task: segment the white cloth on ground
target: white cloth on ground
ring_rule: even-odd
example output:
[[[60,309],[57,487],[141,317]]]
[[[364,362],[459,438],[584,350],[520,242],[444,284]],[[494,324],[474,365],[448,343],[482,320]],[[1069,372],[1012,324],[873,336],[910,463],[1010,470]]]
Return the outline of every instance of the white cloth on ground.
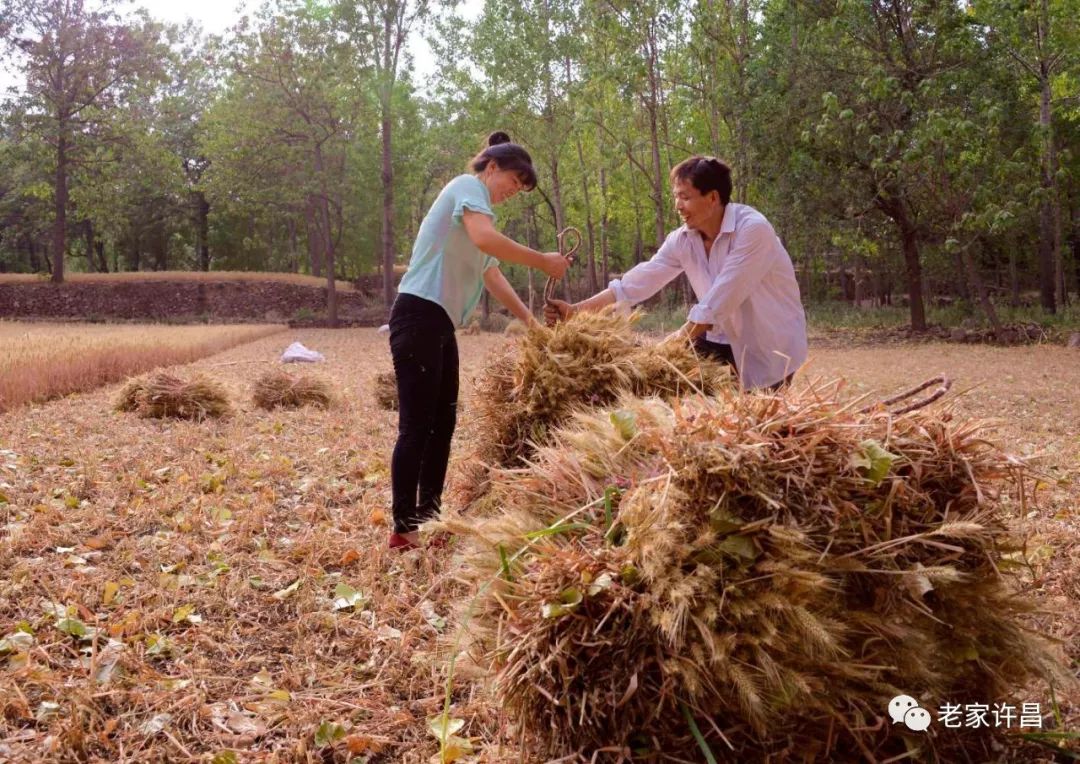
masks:
[[[281,363],[306,362],[318,362],[326,360],[324,355],[316,351],[307,348],[299,342],[294,342],[286,348],[281,357]]]

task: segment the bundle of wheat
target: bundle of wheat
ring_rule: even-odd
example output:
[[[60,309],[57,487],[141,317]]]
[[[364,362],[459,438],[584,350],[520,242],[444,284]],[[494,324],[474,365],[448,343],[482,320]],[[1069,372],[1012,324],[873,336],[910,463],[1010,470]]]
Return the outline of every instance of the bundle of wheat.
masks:
[[[261,376],[254,384],[253,401],[258,407],[268,410],[280,407],[293,408],[309,405],[327,409],[333,402],[332,386],[323,378],[307,375],[294,375],[279,369],[273,369]]]
[[[552,328],[533,324],[521,338],[493,353],[487,367],[478,377],[475,395],[476,406],[465,426],[465,439],[471,443],[468,456],[457,464],[451,490],[455,503],[468,507],[486,494],[490,468],[507,468],[522,465],[536,445],[546,443],[551,429],[566,421],[576,410],[608,405],[625,393],[669,397],[699,392],[710,394],[734,384],[730,368],[698,356],[686,342],[655,342],[632,331],[638,315],[626,316],[610,309],[596,313],[580,313]]]
[[[398,394],[395,374],[392,372],[381,372],[376,375],[374,381],[374,396],[379,406],[384,409],[394,411],[398,410]]]
[[[375,386],[374,395],[379,406],[384,409],[394,411],[399,410],[399,403],[397,386],[395,373],[391,371],[378,373],[375,378]],[[457,411],[459,415],[465,408],[464,399],[460,394],[457,403]]]
[[[1016,545],[1005,524],[1001,491],[1022,489],[1022,467],[983,439],[979,425],[924,411],[897,418],[881,413],[859,414],[832,389],[806,388],[775,397],[722,392],[714,399],[623,399],[612,409],[577,414],[530,457],[528,467],[494,473],[488,515],[445,516],[437,525],[465,538],[460,574],[480,590],[462,623],[472,636],[471,657],[492,670],[497,701],[551,756],[624,747],[693,760],[702,745],[736,760],[886,758],[919,748],[972,750],[992,743],[954,730],[901,734],[887,717],[889,699],[905,693],[930,704],[1001,701],[1036,676],[1067,681],[1050,648],[1020,624],[1031,605],[1003,575]]]
[[[135,412],[145,417],[156,418],[175,418],[201,420],[226,416],[233,411],[226,392],[221,385],[201,375],[196,375],[190,379],[184,379],[168,372],[159,372],[149,376],[137,378],[128,382],[122,390],[115,407],[119,411]]]

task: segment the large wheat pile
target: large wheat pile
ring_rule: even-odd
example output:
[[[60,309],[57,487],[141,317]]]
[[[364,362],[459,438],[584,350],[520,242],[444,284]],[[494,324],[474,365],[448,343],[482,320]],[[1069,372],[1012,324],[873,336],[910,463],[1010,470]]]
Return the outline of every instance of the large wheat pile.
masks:
[[[833,389],[797,389],[784,396],[744,395],[721,388],[718,397],[664,400],[627,397],[604,409],[576,414],[532,453],[527,468],[495,472],[484,515],[445,516],[439,525],[465,538],[459,574],[480,593],[461,611],[471,659],[491,673],[495,699],[530,738],[530,747],[551,757],[621,750],[700,761],[702,747],[727,760],[883,760],[912,750],[916,758],[960,750],[989,755],[989,736],[939,728],[932,734],[900,731],[885,714],[890,698],[907,693],[935,710],[940,704],[1016,700],[1016,689],[1035,677],[1063,676],[1047,644],[1021,626],[1020,616],[1031,607],[1003,575],[1005,556],[1016,548],[1003,517],[1002,496],[1021,489],[1022,467],[984,439],[978,425],[926,410],[899,417],[859,413]],[[608,374],[629,373],[614,358]]]

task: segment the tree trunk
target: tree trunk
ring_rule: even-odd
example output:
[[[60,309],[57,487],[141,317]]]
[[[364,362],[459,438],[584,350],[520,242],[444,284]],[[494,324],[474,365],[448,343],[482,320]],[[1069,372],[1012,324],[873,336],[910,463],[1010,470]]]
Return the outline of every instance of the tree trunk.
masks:
[[[552,191],[552,199],[554,208],[556,232],[561,232],[565,226],[565,215],[562,198],[562,191],[558,168],[559,166],[557,154],[552,152],[550,160],[551,185]]]
[[[634,266],[643,261],[644,249],[642,223],[642,212],[636,179],[636,175],[631,167],[630,175],[631,179],[631,196],[634,209],[635,234],[634,249]]]
[[[322,190],[319,200],[320,227],[322,231],[322,239],[324,247],[327,282],[327,318],[330,326],[337,326],[336,270],[335,265],[335,247],[331,227],[328,193],[325,178],[325,168],[320,144],[315,145],[315,165]]]
[[[208,272],[210,268],[209,233],[208,228],[208,216],[210,205],[203,191],[194,191],[194,201],[196,216],[196,238],[199,269],[204,272]]]
[[[586,216],[587,238],[587,276],[589,295],[597,293],[597,280],[595,250],[595,238],[590,199],[587,168],[584,159],[580,135],[576,135],[576,145],[582,177],[582,188]]]
[[[152,225],[150,233],[153,250],[155,271],[164,271],[168,270],[168,242],[165,230],[165,225],[159,211],[155,211],[154,214],[159,220]]]
[[[751,166],[751,142],[745,112],[738,108],[735,113],[736,150],[735,189],[737,201],[745,204],[749,202],[749,188],[753,170]],[[746,72],[747,62],[750,57],[750,16],[749,3],[745,0],[741,0],[737,3],[739,31],[733,37],[738,41],[732,54],[735,71],[737,94],[740,103],[749,103],[746,82]]]
[[[955,261],[954,265],[956,278],[952,288],[959,297],[965,300],[971,301],[975,293],[972,289],[975,283],[971,280],[964,254],[958,251],[955,255]]]
[[[917,234],[913,226],[896,221],[900,228],[908,286],[912,331],[925,331],[927,328],[922,290],[922,276],[919,246]]]
[[[127,270],[133,272],[138,272],[141,268],[141,244],[139,232],[132,226],[128,233],[127,248]]]
[[[655,244],[658,250],[662,244],[665,236],[662,172],[660,154],[658,126],[659,75],[657,71],[656,52],[650,45],[648,63],[649,95],[646,108],[648,113],[650,134],[650,143],[653,175],[652,182],[652,194],[655,210]]]
[[[601,163],[599,174],[601,201],[600,236],[602,269],[602,283],[605,287],[609,282],[609,259],[610,255],[609,224],[609,214],[607,192],[606,167]]]
[[[925,331],[927,327],[924,307],[921,262],[917,228],[908,211],[904,199],[893,196],[877,196],[876,203],[880,210],[894,221],[900,235],[904,259],[909,300],[912,330],[918,332]]]
[[[298,273],[298,265],[299,257],[297,227],[295,217],[290,214],[287,218],[287,228],[289,240],[289,260],[288,264],[289,272],[294,273]]]
[[[34,245],[34,237],[26,234],[25,239],[27,247],[27,253],[31,268],[35,273],[43,271],[43,263],[39,260],[37,248]],[[48,269],[49,264],[46,257],[44,264],[44,269]]]
[[[1010,298],[1010,306],[1017,309],[1020,305],[1020,283],[1018,269],[1016,246],[1009,246],[1008,251],[1008,263]]]
[[[309,195],[305,207],[305,217],[307,233],[307,241],[309,254],[311,275],[320,278],[323,274],[322,265],[322,239],[316,217],[316,203],[313,195]]]
[[[862,307],[863,292],[862,285],[862,272],[860,266],[860,257],[856,255],[853,262],[852,290],[852,301],[856,310]]]
[[[1060,248],[1058,238],[1055,234],[1055,225],[1056,185],[1054,175],[1054,154],[1051,116],[1051,98],[1050,79],[1045,70],[1045,62],[1042,62],[1043,74],[1041,78],[1040,129],[1043,135],[1042,185],[1044,193],[1040,206],[1039,276],[1041,305],[1046,312],[1052,314],[1056,313],[1055,289],[1057,281],[1057,262],[1060,258]]]
[[[395,258],[394,247],[393,214],[394,200],[392,154],[392,133],[391,106],[392,86],[384,84],[381,92],[382,106],[381,135],[382,139],[381,175],[383,194],[382,251],[384,304],[389,308],[394,300],[394,262]]]
[[[720,124],[722,119],[721,115],[720,102],[723,95],[719,84],[721,80],[719,73],[719,57],[714,55],[707,55],[702,62],[702,81],[705,86],[708,100],[707,117],[711,154],[718,156],[721,152]],[[719,11],[716,7],[716,0],[707,0],[707,17],[713,19],[718,18]]]
[[[526,226],[528,246],[533,249],[539,251],[540,247],[536,210],[535,205],[529,205]],[[535,314],[535,283],[534,276],[536,271],[532,268],[527,268],[528,307],[531,314]]]
[[[96,258],[96,254],[94,244],[94,237],[93,224],[90,219],[83,220],[83,231],[88,271],[95,272],[99,270]]]
[[[1076,207],[1070,202],[1070,250],[1072,254],[1073,268],[1073,283],[1079,295],[1080,293],[1080,217],[1077,216]]]
[[[995,308],[990,300],[973,258],[968,247],[962,247],[959,254],[967,274],[968,280],[971,286],[970,291],[977,295],[979,302],[993,329],[995,336],[1000,338],[1002,334],[1002,327]]]
[[[416,201],[415,214],[410,224],[409,240],[415,240],[416,236],[423,221],[426,212],[428,208],[426,200],[433,183],[434,175],[426,174],[423,181],[421,192],[415,197]]]
[[[66,126],[61,119],[57,145],[55,183],[54,225],[52,235],[52,275],[51,279],[53,283],[62,283],[64,279],[64,260],[66,249],[66,211],[68,199],[67,172],[67,147]]]

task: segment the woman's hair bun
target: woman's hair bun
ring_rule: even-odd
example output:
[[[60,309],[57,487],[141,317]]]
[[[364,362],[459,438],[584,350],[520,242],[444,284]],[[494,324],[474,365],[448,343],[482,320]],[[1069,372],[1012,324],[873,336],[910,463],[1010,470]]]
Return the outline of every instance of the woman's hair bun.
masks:
[[[509,136],[506,132],[500,131],[495,131],[489,135],[487,142],[489,147],[512,142]]]

